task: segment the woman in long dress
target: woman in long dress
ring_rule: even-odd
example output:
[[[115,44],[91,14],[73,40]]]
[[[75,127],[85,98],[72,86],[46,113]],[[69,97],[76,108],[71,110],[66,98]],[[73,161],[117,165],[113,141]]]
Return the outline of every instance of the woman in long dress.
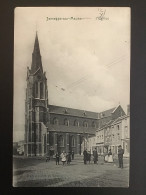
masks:
[[[106,153],[104,161],[107,162],[108,162],[108,155]]]
[[[63,165],[65,165],[66,161],[66,154],[63,150],[63,153],[61,155]]]
[[[108,162],[113,162],[113,159],[111,150],[110,148],[108,155]]]
[[[106,151],[104,154],[104,162],[108,162],[108,153]]]

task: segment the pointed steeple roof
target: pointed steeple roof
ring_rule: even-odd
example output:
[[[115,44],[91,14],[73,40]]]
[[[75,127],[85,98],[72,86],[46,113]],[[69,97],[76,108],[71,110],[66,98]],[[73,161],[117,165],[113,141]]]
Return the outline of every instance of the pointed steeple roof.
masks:
[[[37,32],[36,30],[36,35],[35,40],[33,53],[39,53],[40,55],[40,51],[38,37]]]
[[[32,61],[31,70],[31,74],[33,74],[39,70],[40,69],[42,73],[43,71],[42,64],[40,52],[39,44],[37,32],[36,33],[35,42],[34,43],[34,47],[32,55]]]

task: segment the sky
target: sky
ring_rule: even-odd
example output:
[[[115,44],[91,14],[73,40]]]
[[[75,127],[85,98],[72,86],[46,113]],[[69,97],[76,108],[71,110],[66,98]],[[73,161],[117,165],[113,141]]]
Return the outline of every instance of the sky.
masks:
[[[38,8],[20,7],[15,8],[14,29],[14,80],[13,133],[13,141],[24,140],[25,114],[25,97],[26,83],[27,67],[31,67],[33,49],[36,32],[37,31],[42,59],[43,69],[46,73],[48,89],[49,104],[85,110],[96,112],[100,112],[117,106],[120,104],[126,113],[130,97],[130,8],[118,7],[113,8],[111,7],[91,7],[93,8],[85,7],[42,7]],[[60,18],[60,20],[53,19],[55,18]]]

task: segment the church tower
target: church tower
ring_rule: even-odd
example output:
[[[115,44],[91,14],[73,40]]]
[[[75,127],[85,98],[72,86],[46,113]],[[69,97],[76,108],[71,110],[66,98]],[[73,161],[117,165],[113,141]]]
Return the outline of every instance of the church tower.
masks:
[[[38,38],[37,32],[36,34],[35,41],[32,56],[32,61],[31,68],[30,70],[27,66],[27,86],[26,90],[25,111],[25,147],[24,152],[26,156],[44,156],[47,152],[47,142],[48,132],[46,124],[47,124],[48,120],[48,98],[47,81],[46,74],[43,70],[41,57]]]

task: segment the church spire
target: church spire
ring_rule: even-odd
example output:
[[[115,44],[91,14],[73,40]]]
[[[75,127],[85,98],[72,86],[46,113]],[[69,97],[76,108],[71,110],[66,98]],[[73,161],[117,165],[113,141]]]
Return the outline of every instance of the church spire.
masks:
[[[36,30],[36,35],[35,40],[33,53],[39,53],[40,54],[39,44],[37,32]]]
[[[38,68],[39,69],[43,72],[42,64],[40,52],[39,44],[37,32],[36,30],[36,35],[35,40],[34,47],[32,55],[32,61],[31,70],[31,74],[34,74],[37,70],[38,72]]]

